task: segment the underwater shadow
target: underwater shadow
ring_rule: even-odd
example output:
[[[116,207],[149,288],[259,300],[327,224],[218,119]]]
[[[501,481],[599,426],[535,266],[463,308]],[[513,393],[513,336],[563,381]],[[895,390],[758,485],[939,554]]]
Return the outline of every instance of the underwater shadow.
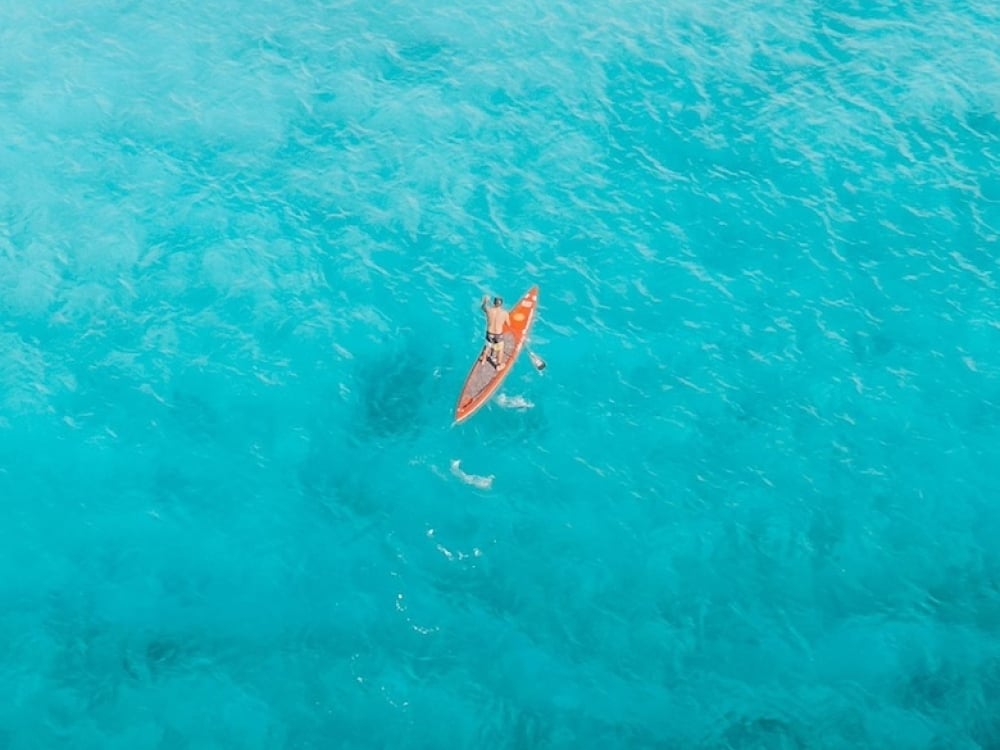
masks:
[[[411,437],[430,425],[430,406],[443,395],[440,379],[425,352],[414,338],[408,337],[405,342],[390,348],[390,350],[359,363],[355,377],[357,391],[355,433],[361,439],[394,439]]]

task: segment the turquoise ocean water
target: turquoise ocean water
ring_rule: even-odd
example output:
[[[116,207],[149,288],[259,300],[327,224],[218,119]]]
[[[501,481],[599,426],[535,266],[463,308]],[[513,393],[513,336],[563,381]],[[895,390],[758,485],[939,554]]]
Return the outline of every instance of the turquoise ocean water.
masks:
[[[1000,748],[1000,6],[988,0],[576,2],[297,2],[0,1],[0,748],[257,748]],[[451,425],[453,403],[482,340],[481,295],[502,294],[511,302],[535,282],[542,290],[532,346],[549,364],[541,375],[522,357],[497,398],[467,423]]]

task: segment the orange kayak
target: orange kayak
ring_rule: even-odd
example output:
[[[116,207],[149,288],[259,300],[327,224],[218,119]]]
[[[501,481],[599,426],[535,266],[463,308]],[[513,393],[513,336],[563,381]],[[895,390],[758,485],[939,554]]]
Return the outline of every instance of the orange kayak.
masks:
[[[504,358],[502,370],[495,368],[485,357],[486,351],[485,347],[467,377],[456,405],[455,422],[459,423],[471,416],[489,400],[509,373],[524,344],[537,307],[538,287],[534,285],[509,312],[509,323],[504,330]]]

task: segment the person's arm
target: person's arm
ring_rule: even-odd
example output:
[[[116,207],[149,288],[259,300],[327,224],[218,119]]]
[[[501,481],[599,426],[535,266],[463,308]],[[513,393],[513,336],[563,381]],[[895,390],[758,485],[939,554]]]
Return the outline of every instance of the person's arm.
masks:
[[[481,305],[481,309],[485,312],[488,308],[488,302],[489,298],[488,295],[484,295],[482,301]]]

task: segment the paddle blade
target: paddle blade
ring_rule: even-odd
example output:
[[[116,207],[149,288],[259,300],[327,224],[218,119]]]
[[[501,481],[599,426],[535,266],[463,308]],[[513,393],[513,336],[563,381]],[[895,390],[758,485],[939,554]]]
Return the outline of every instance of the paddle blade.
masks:
[[[532,352],[528,352],[530,358],[533,364],[539,372],[543,371],[547,366],[546,362],[537,355]]]

